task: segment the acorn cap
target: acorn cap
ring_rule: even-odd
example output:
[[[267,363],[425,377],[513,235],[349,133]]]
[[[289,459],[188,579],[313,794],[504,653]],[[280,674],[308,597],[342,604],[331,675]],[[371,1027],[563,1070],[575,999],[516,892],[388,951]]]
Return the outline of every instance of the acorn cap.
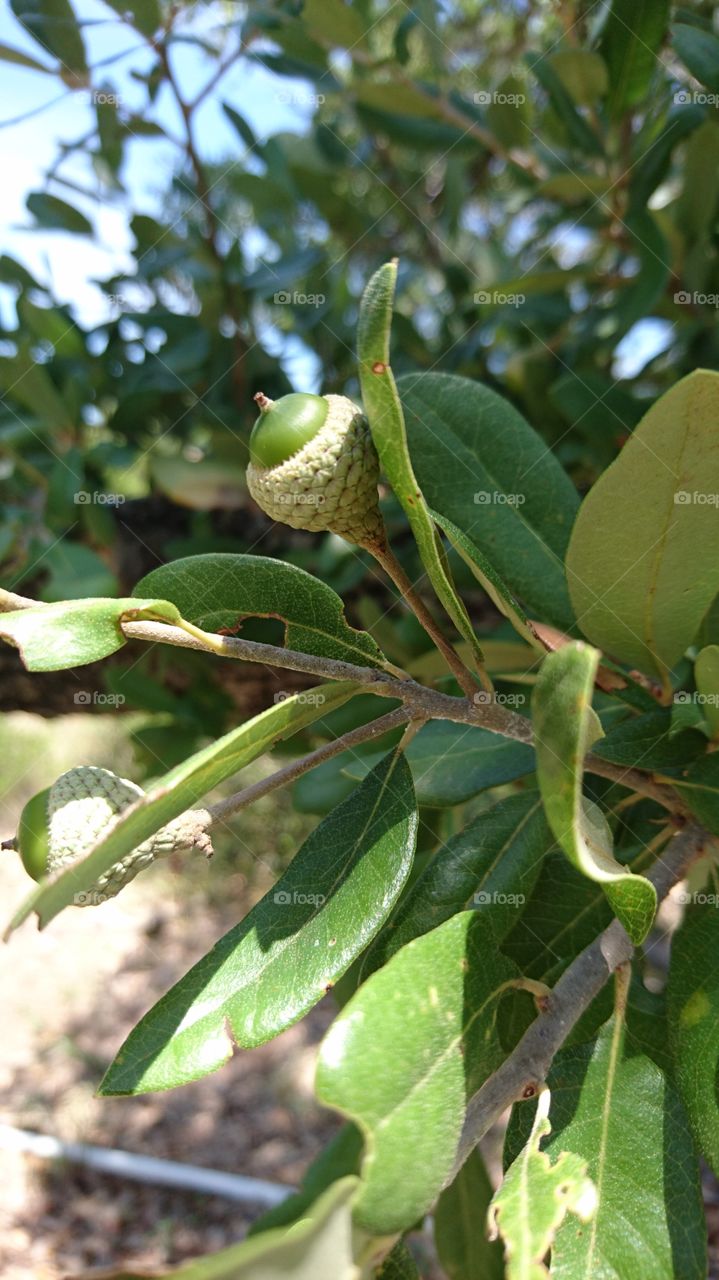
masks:
[[[70,770],[59,777],[50,789],[48,799],[48,845],[47,874],[58,873],[77,861],[105,835],[117,815],[145,794],[141,788],[105,769],[94,766],[82,766]],[[172,821],[110,867],[88,890],[75,895],[75,905],[94,905],[114,896],[142,870],[157,859],[177,851],[198,848],[209,854],[212,850],[206,828],[210,817],[205,810],[190,810]]]
[[[251,461],[247,469],[248,488],[256,503],[275,521],[312,532],[330,530],[359,545],[374,546],[385,541],[384,527],[378,504],[379,462],[367,422],[359,408],[345,396],[327,395],[328,413],[323,423],[307,442],[283,461],[268,467]]]

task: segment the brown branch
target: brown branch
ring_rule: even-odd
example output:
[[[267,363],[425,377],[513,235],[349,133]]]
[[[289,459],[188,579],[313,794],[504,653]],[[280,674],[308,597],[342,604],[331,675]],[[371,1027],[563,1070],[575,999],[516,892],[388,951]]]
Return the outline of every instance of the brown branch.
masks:
[[[450,1183],[480,1140],[508,1107],[520,1100],[534,1096],[546,1078],[553,1059],[581,1016],[615,971],[633,958],[634,947],[622,925],[616,919],[576,957],[559,979],[543,1008],[510,1055],[470,1100],[453,1170],[445,1185]],[[702,854],[705,843],[714,838],[692,823],[674,837],[646,876],[655,886],[660,902],[683,876],[688,866]]]

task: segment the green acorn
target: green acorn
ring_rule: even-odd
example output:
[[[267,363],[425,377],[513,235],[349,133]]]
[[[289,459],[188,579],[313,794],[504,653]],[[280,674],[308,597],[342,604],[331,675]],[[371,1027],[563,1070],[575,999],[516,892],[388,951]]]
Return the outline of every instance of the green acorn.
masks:
[[[250,463],[247,470],[248,487],[255,501],[273,520],[307,531],[329,530],[371,550],[385,544],[384,526],[378,505],[379,462],[367,422],[359,408],[346,397],[334,395],[289,394],[274,402],[259,392],[255,397],[261,411],[250,438]]]
[[[78,860],[103,836],[117,815],[144,794],[140,787],[108,770],[93,766],[82,766],[70,770],[59,777],[49,790],[37,794],[25,807],[19,824],[17,843],[24,865],[34,879],[61,872]],[[172,821],[110,867],[87,891],[76,894],[74,901],[77,906],[95,905],[114,896],[142,870],[157,859],[175,852],[198,848],[209,856],[213,850],[207,830],[210,815],[204,810],[190,810]]]

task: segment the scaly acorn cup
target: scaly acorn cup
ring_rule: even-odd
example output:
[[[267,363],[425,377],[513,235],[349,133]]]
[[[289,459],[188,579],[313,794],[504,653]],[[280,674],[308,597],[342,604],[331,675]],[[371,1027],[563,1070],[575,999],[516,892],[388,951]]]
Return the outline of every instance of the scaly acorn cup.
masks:
[[[312,532],[329,530],[372,551],[386,544],[384,526],[378,505],[379,462],[367,422],[359,408],[345,396],[330,395],[290,394],[274,402],[259,392],[255,397],[261,412],[250,438],[250,461],[247,471],[248,488],[255,501],[273,520]]]
[[[19,850],[28,871],[37,879],[43,874],[59,873],[80,859],[104,835],[116,816],[144,794],[141,788],[105,769],[93,766],[82,766],[70,770],[59,777],[48,791],[33,798],[23,812],[18,833]],[[178,851],[186,851],[196,848],[211,856],[212,846],[206,829],[211,819],[206,810],[189,810],[169,823],[112,866],[85,892],[77,893],[74,901],[77,906],[95,905],[114,896],[142,870],[157,859]],[[26,852],[42,844],[43,834],[38,807],[46,801],[47,847],[46,866],[39,866],[36,856],[31,863]]]

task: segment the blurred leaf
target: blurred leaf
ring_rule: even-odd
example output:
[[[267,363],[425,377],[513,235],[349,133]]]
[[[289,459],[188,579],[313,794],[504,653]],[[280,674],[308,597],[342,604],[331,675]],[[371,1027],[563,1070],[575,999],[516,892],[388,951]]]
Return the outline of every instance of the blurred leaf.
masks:
[[[222,510],[233,510],[241,507],[246,490],[244,467],[203,459],[195,463],[183,458],[153,457],[150,463],[150,474],[157,487],[179,505],[201,511]]]
[[[656,890],[649,881],[628,871],[614,859],[612,837],[602,810],[582,796],[583,758],[596,734],[596,718],[590,707],[599,654],[582,643],[569,644],[546,657],[542,665],[532,699],[532,708],[536,742],[537,773],[548,822],[561,846],[573,864],[585,875],[601,884],[613,910],[636,945],[644,939],[653,921],[657,904]]]
[[[71,88],[86,82],[87,66],[81,33],[69,0],[11,0],[11,9],[15,16],[28,33],[54,57],[61,62],[61,74],[67,73],[72,77]]]
[[[612,0],[602,32],[600,50],[609,74],[608,108],[613,117],[621,116],[625,110],[637,107],[643,100],[661,64],[658,54],[667,33],[670,10],[670,0]]]
[[[133,25],[145,36],[152,36],[162,23],[162,15],[159,0],[106,0],[110,7],[124,18],[128,14]]]
[[[93,235],[93,227],[84,214],[58,197],[48,193],[38,191],[28,195],[25,202],[28,209],[33,215],[38,225],[45,229],[61,230],[74,234]]]
[[[74,863],[51,883],[42,882],[34,895],[23,904],[13,919],[10,928],[15,928],[33,911],[37,912],[42,929],[73,900],[75,894],[90,889],[97,879],[116,862],[173,819],[193,806],[213,788],[284,739],[293,735],[354,695],[357,686],[346,681],[319,686],[274,705],[191,756],[164,776],[136,802],[119,816],[110,831],[86,856]],[[132,600],[129,607],[137,607],[137,602]]]
[[[591,106],[599,99],[604,97],[608,89],[608,76],[606,64],[597,53],[587,49],[575,48],[565,48],[552,53],[547,57],[549,63],[575,104],[581,106]]]
[[[250,126],[241,114],[233,107],[228,103],[222,102],[222,109],[228,119],[236,130],[240,137],[247,147],[253,150],[259,146],[255,135]]]
[[[719,91],[719,38],[712,32],[697,26],[678,23],[672,27],[672,42],[677,54],[695,78],[713,92]]]
[[[75,425],[74,419],[67,404],[53,382],[46,365],[35,360],[31,354],[30,343],[22,341],[14,357],[0,359],[0,389],[4,396],[27,408],[41,420],[40,430],[61,429],[72,431]]]
[[[407,1228],[431,1208],[452,1168],[468,1098],[498,1065],[502,1055],[495,1028],[497,1001],[516,975],[513,967],[492,945],[483,920],[471,912],[460,913],[427,935],[409,943],[361,986],[333,1023],[321,1046],[315,1086],[319,1100],[356,1121],[367,1140],[361,1186],[355,1206],[355,1222],[375,1234],[390,1234]]]
[[[719,491],[719,456],[714,446],[715,419],[719,395],[719,374],[699,369],[666,392],[646,414],[614,463],[605,471],[584,500],[573,529],[566,562],[570,593],[585,635],[607,653],[648,673],[664,677],[695,637],[703,616],[719,589],[719,523],[715,517]]]
[[[23,51],[13,48],[3,43],[0,43],[0,61],[16,64],[48,74],[54,74],[54,68],[45,65]]]
[[[701,241],[713,230],[719,192],[719,125],[707,119],[689,138],[685,150],[683,188],[676,209],[676,222],[686,242]]]
[[[710,728],[712,738],[716,739],[719,735],[719,645],[708,645],[700,650],[695,663],[695,678],[698,692],[701,700],[700,709]]]
[[[719,755],[712,753],[700,758],[683,771],[681,778],[672,778],[673,784],[679,792],[690,810],[707,829],[719,835]]]
[[[602,155],[603,151],[602,143],[594,131],[577,109],[561,78],[548,57],[529,52],[523,59],[549,97],[550,105],[565,129],[569,145],[590,156]]]
[[[339,46],[354,52],[356,47],[362,48],[366,47],[367,24],[363,20],[362,15],[342,0],[303,0],[302,19],[310,31],[324,42],[334,46]]]

